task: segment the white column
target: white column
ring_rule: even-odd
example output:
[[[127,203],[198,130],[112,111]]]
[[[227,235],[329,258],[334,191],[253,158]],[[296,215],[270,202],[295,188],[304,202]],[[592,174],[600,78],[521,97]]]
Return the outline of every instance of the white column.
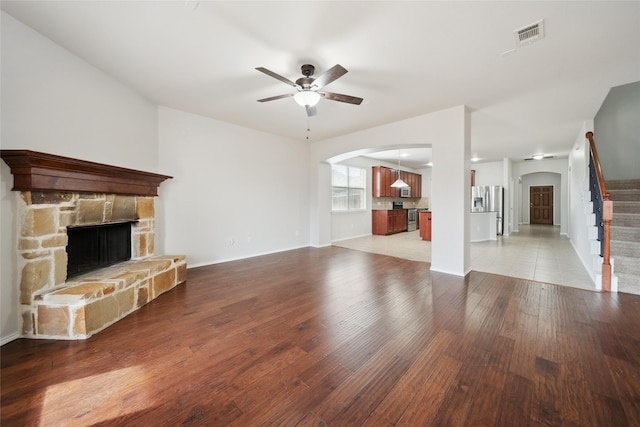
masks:
[[[432,197],[431,209],[433,213],[432,226],[432,255],[431,270],[462,276],[467,275],[470,267],[470,116],[465,107],[461,106],[446,110],[439,121],[437,140],[433,142]]]
[[[313,162],[309,165],[312,169],[310,180],[310,226],[310,246],[317,247],[329,246],[331,243],[331,199],[332,195],[331,178],[331,165],[323,162]],[[315,173],[312,172],[315,168]]]
[[[510,235],[512,219],[513,209],[512,199],[513,189],[512,164],[511,160],[508,158],[503,158],[503,175],[504,189],[503,212],[503,234],[506,236]]]

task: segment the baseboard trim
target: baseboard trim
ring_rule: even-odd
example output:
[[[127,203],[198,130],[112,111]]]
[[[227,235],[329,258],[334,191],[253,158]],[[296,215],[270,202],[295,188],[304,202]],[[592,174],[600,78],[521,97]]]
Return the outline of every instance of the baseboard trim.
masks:
[[[0,338],[0,346],[4,345],[19,338],[21,338],[21,335],[17,332],[15,332],[5,337]]]
[[[315,246],[304,245],[300,246],[292,247],[272,251],[268,251],[259,253],[249,254],[242,256],[201,262],[200,263],[188,264],[188,269],[196,268],[229,262],[241,260],[251,258],[283,252],[299,249],[310,247],[314,247]]]
[[[335,243],[347,240],[349,240],[357,238],[372,236],[372,233],[367,233],[369,234],[365,234],[354,236],[342,238],[340,239],[332,240],[332,243]]]

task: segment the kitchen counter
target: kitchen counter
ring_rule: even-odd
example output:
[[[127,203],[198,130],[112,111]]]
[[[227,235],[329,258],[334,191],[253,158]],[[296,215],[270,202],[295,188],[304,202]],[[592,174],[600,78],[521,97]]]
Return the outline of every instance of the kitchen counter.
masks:
[[[471,225],[470,236],[470,242],[478,242],[490,240],[497,240],[496,218],[497,214],[496,212],[471,212],[470,225]]]
[[[407,209],[391,209],[387,210],[372,210],[372,235],[385,235],[394,234],[400,232],[407,231]]]

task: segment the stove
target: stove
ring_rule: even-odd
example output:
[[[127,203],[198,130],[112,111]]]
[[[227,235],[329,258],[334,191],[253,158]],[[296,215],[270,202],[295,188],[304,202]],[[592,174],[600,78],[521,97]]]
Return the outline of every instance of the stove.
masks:
[[[417,209],[413,208],[409,209],[407,209],[407,230],[408,232],[417,230]]]

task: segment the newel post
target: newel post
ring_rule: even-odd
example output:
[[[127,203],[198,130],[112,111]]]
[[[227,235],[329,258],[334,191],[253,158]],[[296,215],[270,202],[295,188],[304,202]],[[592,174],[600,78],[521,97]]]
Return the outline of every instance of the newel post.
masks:
[[[602,290],[606,292],[611,292],[611,275],[610,252],[610,228],[613,215],[613,202],[610,193],[606,192],[603,197],[603,213],[604,233],[603,238],[604,242],[603,249],[602,278]]]

